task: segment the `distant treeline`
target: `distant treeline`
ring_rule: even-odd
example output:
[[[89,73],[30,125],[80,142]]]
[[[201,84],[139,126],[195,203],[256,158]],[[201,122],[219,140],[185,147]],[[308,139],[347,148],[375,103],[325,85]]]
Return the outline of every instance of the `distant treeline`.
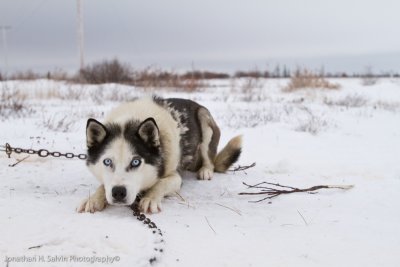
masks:
[[[290,69],[284,66],[282,71],[279,65],[272,71],[267,71],[269,70],[263,71],[256,70],[248,71],[238,71],[231,77],[240,78],[244,77],[263,78],[289,78],[297,76],[299,72],[308,68],[297,68],[293,71]],[[359,73],[337,72],[326,72],[322,70],[312,71],[319,76],[325,78],[359,78],[366,77],[387,78],[392,78],[390,77],[400,78],[400,73],[391,71],[392,72],[386,72],[376,73],[372,72],[367,66],[366,71]]]
[[[45,78],[49,79],[91,83],[97,84],[100,83],[121,83],[141,85],[144,84],[149,84],[157,86],[169,85],[173,86],[181,84],[182,81],[195,80],[221,79],[240,78],[289,78],[299,76],[303,70],[307,70],[307,68],[297,68],[292,70],[285,65],[277,65],[271,70],[260,70],[238,71],[232,74],[220,72],[193,70],[182,73],[175,72],[153,67],[138,70],[132,68],[129,64],[123,63],[116,59],[100,61],[87,66],[72,76],[59,69],[45,73],[37,73],[33,71],[17,72],[7,75],[7,80],[26,80],[41,79]],[[326,78],[363,78],[367,77],[382,78],[400,78],[399,72],[385,72],[377,73],[373,72],[371,67],[366,67],[364,72],[360,73],[334,72],[325,72],[323,67],[316,71],[311,71],[315,76]],[[0,81],[6,78],[0,71]]]

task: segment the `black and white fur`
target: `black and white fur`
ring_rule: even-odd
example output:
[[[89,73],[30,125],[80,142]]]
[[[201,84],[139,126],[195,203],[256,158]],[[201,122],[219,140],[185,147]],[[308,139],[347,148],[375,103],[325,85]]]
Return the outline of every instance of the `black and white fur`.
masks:
[[[103,210],[107,204],[120,205],[129,205],[133,203],[139,193],[143,193],[139,206],[143,211],[155,213],[161,210],[161,202],[164,196],[179,191],[181,184],[181,177],[178,171],[185,170],[197,172],[198,178],[202,180],[210,180],[214,172],[224,172],[238,159],[241,152],[241,136],[234,137],[217,155],[217,149],[220,137],[220,131],[209,111],[204,107],[190,100],[179,99],[144,98],[123,104],[113,110],[107,117],[104,124],[92,119],[88,119],[86,132],[88,151],[87,166],[101,183],[100,187],[77,208],[79,212],[93,212]]]

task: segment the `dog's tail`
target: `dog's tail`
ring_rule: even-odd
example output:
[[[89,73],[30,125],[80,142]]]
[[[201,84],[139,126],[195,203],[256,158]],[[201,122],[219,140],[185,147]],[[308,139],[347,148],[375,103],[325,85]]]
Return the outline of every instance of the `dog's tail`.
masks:
[[[215,158],[214,163],[214,171],[222,173],[227,171],[230,166],[238,160],[241,153],[242,141],[242,136],[240,135],[231,139],[225,147],[219,152]]]

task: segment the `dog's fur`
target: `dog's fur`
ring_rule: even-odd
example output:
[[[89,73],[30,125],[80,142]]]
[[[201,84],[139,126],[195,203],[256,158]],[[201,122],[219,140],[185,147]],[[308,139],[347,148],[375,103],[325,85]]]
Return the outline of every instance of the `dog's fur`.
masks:
[[[178,99],[144,98],[120,105],[108,115],[104,124],[92,119],[88,120],[86,134],[88,150],[87,166],[101,183],[97,191],[82,203],[78,208],[79,212],[93,212],[103,210],[107,204],[120,205],[129,205],[134,202],[138,194],[143,193],[139,206],[145,212],[157,212],[161,210],[161,202],[164,196],[179,191],[181,184],[181,177],[178,171],[185,170],[197,172],[198,178],[202,180],[210,180],[214,172],[224,172],[238,159],[241,152],[241,136],[234,137],[217,155],[217,148],[220,137],[220,131],[209,111],[204,107],[190,100]],[[138,166],[132,166],[134,160],[142,163]],[[111,162],[108,166],[104,164]]]

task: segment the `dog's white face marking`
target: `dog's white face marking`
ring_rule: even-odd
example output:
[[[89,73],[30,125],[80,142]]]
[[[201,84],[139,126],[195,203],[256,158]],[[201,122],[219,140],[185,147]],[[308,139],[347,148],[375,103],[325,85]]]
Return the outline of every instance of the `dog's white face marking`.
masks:
[[[157,182],[157,169],[156,167],[146,163],[131,147],[126,140],[121,137],[116,139],[110,143],[96,163],[89,165],[89,168],[92,172],[104,185],[107,202],[114,205],[129,205],[134,202],[138,193],[151,187]],[[117,201],[113,196],[113,187],[126,187],[126,197],[121,201]],[[140,164],[136,166],[138,162]]]

